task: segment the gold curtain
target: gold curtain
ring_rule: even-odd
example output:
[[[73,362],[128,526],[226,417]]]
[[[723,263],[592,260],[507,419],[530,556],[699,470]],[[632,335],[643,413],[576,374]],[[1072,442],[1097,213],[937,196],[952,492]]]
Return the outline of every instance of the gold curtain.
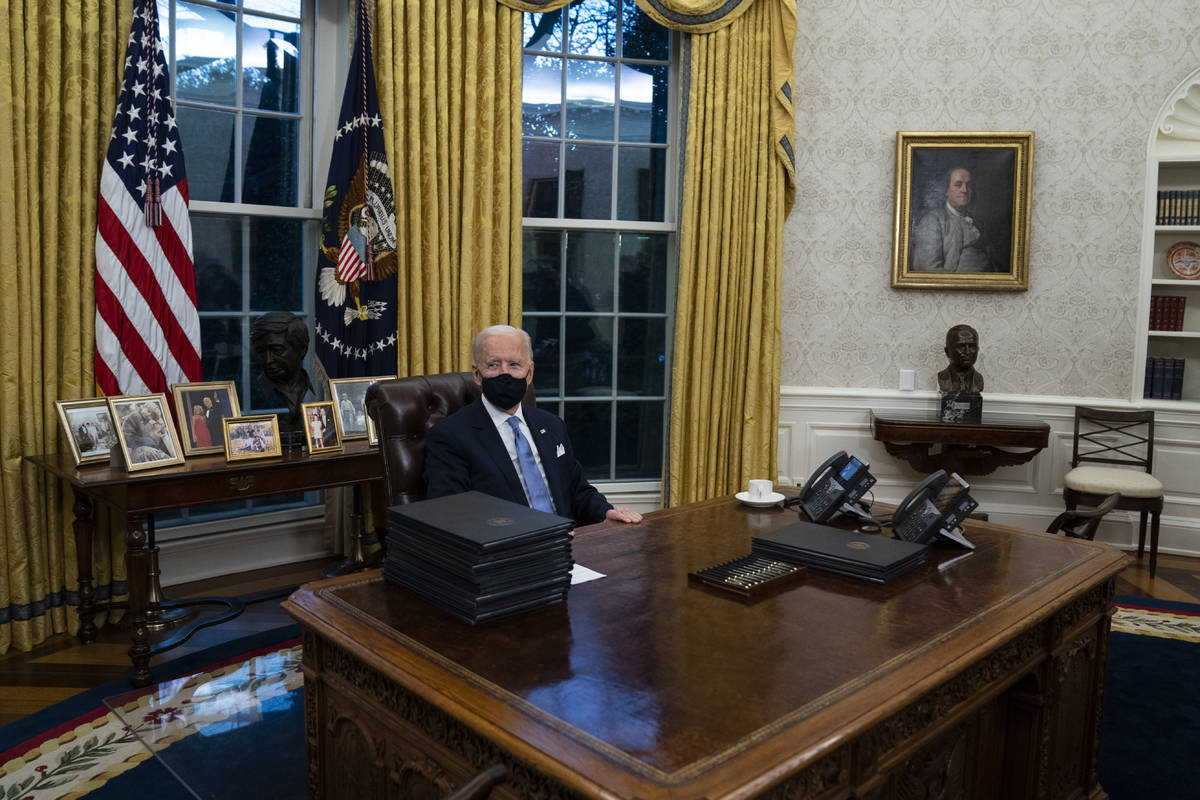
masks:
[[[0,653],[14,646],[27,651],[53,634],[77,629],[75,556],[70,492],[23,460],[25,456],[63,450],[53,401],[95,396],[92,361],[94,312],[93,275],[98,178],[119,90],[121,57],[131,18],[130,4],[99,0],[63,4],[26,0],[7,1],[8,33],[0,38],[0,127],[0,230],[5,231],[5,247],[0,250],[0,365],[0,538]],[[94,564],[97,599],[106,599],[112,591],[124,592],[123,561],[112,576],[111,547],[122,547],[119,529],[114,538],[97,537]]]
[[[377,3],[373,42],[378,90],[394,183],[400,263],[398,375],[410,375],[465,370],[475,332],[494,323],[521,324],[521,138],[520,115],[521,71],[521,13],[492,3],[475,0],[398,0]]]

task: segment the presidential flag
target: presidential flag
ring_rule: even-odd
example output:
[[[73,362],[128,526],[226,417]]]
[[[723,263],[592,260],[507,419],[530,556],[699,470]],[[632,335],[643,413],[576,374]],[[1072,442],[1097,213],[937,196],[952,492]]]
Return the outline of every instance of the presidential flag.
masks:
[[[355,42],[351,66],[343,96],[324,197],[324,218],[316,284],[316,354],[331,378],[360,377],[395,374],[397,362],[397,309],[398,291],[395,211],[371,56],[370,30],[365,0],[359,0]]]
[[[95,293],[95,370],[97,384],[106,395],[166,392],[170,383],[201,380],[201,349],[184,160],[170,96],[166,62],[159,34],[156,0],[135,0],[133,23],[126,50],[122,86],[106,157],[101,169],[96,242]]]

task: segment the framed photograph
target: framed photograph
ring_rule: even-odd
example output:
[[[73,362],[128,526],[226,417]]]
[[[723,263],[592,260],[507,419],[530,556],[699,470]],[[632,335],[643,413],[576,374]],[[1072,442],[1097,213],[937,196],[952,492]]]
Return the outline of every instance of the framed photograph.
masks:
[[[224,452],[222,419],[240,416],[240,409],[234,381],[180,383],[170,385],[180,431],[180,438],[185,456]]]
[[[183,463],[183,454],[175,438],[166,395],[162,393],[134,396],[114,396],[107,399],[126,469],[131,472]]]
[[[110,409],[105,397],[68,401],[57,401],[55,405],[58,417],[62,425],[73,457],[77,466],[81,465],[109,461],[111,448],[117,445],[117,436]]]
[[[304,422],[306,441],[310,453],[329,452],[340,452],[342,448],[340,429],[340,418],[332,401],[302,403],[302,417]]]
[[[897,132],[892,287],[905,288],[1025,291],[1029,285],[1028,262],[1034,132],[949,133]]]
[[[226,457],[229,462],[282,456],[277,414],[262,414],[226,418],[222,420],[223,428],[223,445]]]
[[[395,378],[395,375],[339,379],[329,379],[330,396],[339,413],[341,437],[343,441],[362,438],[368,438],[369,443],[373,444],[377,443],[377,435],[374,442],[370,441],[374,432],[374,427],[367,418],[364,407],[364,400],[367,389],[376,382]]]

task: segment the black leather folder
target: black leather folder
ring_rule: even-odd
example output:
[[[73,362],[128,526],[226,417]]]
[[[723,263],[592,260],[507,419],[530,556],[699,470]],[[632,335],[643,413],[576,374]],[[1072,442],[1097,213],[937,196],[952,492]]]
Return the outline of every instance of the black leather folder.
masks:
[[[574,527],[573,520],[537,510],[476,491],[469,492],[390,507],[387,512],[388,531],[396,530],[434,537],[445,546],[461,548],[469,552],[488,551],[557,538]]]
[[[812,523],[799,522],[754,538],[752,542],[752,552],[758,555],[879,583],[886,583],[925,562],[928,545],[887,538],[877,535],[860,533]]]

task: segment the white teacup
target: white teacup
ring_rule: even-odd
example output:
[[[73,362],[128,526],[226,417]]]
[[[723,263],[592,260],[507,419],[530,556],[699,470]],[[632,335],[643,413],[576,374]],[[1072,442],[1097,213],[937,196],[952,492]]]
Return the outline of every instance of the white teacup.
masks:
[[[756,501],[763,501],[768,500],[773,493],[773,481],[762,479],[753,479],[748,481],[748,490],[747,494],[750,499]]]

